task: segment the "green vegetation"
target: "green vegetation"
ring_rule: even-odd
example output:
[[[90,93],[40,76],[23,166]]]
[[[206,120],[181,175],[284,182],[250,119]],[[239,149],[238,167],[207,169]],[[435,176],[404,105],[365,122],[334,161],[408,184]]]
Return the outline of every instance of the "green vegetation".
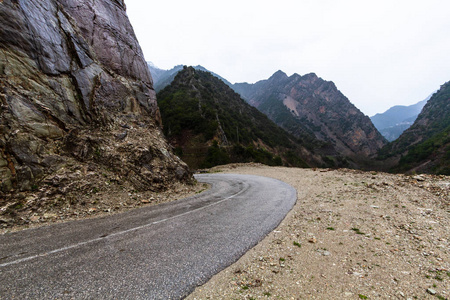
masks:
[[[440,164],[433,167],[432,172],[445,175],[450,175],[450,125],[444,131],[435,135],[414,147],[411,148],[406,155],[401,158],[399,163],[395,171],[407,171],[413,167],[418,163],[416,162],[421,162],[435,155],[436,155],[437,149],[443,149],[443,153],[442,158]]]
[[[363,235],[366,233],[361,232],[359,228],[352,228],[351,230],[355,232],[357,234]]]
[[[384,147],[379,154],[379,160],[383,160],[394,157],[400,157],[399,163],[390,171],[397,172],[407,172],[427,162],[425,166],[419,171],[446,175],[450,175],[450,81],[442,85],[439,91],[435,93],[427,103],[413,125],[402,134],[398,139]]]
[[[230,163],[230,158],[228,154],[225,149],[219,147],[217,141],[214,141],[212,146],[208,148],[207,155],[205,160],[201,166],[203,168],[209,168],[217,165],[221,165]]]
[[[293,244],[295,246],[299,247],[300,249],[301,245],[299,242],[294,241]]]
[[[273,123],[267,116],[249,105],[236,93],[223,82],[209,73],[196,70],[191,67],[185,67],[177,75],[172,83],[158,93],[157,98],[164,126],[163,130],[175,150],[175,153],[193,168],[208,168],[217,165],[235,162],[255,162],[275,166],[287,165],[307,168],[308,164],[301,158],[300,146],[298,140]]]

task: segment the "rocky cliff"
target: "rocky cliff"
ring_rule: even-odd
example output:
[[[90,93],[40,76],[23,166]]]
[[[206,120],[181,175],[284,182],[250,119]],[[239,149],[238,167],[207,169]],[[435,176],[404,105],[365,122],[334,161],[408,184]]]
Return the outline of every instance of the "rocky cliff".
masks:
[[[267,80],[260,81],[254,84],[242,83],[233,85],[234,90],[239,93],[251,104],[269,116],[273,121],[291,133],[301,138],[309,136],[328,143],[333,150],[330,154],[345,156],[355,161],[361,161],[374,156],[380,148],[386,144],[385,140],[376,129],[368,117],[363,114],[338,90],[333,82],[325,81],[313,73],[302,76],[295,74],[289,77],[282,71],[278,71]]]
[[[188,180],[192,178],[185,164],[172,154],[159,128],[160,116],[150,74],[132,27],[127,17],[123,0],[45,0],[39,1],[17,0],[1,0],[0,5],[0,159],[1,192],[39,189],[41,185],[59,184],[62,179],[73,181],[90,171],[96,172],[99,166],[116,174],[118,178],[129,181],[138,190],[164,188],[166,184],[174,180]]]

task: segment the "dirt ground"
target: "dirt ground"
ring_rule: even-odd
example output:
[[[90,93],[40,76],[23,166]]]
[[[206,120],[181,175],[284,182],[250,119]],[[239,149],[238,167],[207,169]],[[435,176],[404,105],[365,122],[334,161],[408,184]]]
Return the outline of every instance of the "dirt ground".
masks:
[[[287,182],[298,190],[298,199],[295,206],[278,228],[234,264],[213,277],[208,283],[199,287],[186,299],[450,299],[450,177],[423,175],[410,176],[342,169],[338,170],[285,168],[256,165],[229,165],[215,168],[210,172],[220,172],[259,175],[275,178]]]

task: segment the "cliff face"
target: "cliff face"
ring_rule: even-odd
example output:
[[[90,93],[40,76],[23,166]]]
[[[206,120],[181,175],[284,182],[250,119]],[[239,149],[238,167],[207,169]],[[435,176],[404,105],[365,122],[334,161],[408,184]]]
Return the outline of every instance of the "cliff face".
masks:
[[[368,117],[361,113],[336,87],[334,83],[326,81],[313,74],[309,74],[302,76],[295,74],[289,77],[285,73],[278,71],[270,79],[251,84],[234,84],[234,89],[239,93],[251,104],[266,114],[279,125],[298,137],[311,136],[330,144],[337,154],[358,159],[363,159],[373,156],[386,142],[373,125]]]
[[[172,180],[192,178],[186,165],[170,152],[159,128],[160,116],[150,73],[126,13],[125,4],[120,0],[45,0],[39,1],[5,0],[0,2],[0,99],[1,103],[0,144],[0,161],[1,191],[33,189],[57,172],[77,163],[102,165],[116,172],[118,176],[130,181],[138,189],[159,189]]]

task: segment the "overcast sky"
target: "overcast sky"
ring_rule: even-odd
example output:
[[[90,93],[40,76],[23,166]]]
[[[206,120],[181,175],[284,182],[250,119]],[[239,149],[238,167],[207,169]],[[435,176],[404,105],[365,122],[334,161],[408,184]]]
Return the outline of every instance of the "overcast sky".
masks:
[[[202,0],[171,0],[157,1],[125,0],[127,11],[147,61],[152,61],[158,68],[169,69],[176,65],[201,65],[232,82],[255,82],[269,77],[279,69],[290,75],[297,73],[302,75],[312,72],[326,80],[333,81],[341,92],[364,113],[371,116],[394,105],[409,105],[422,100],[450,79],[450,0],[379,0],[375,1],[357,0],[247,0],[210,1]]]

